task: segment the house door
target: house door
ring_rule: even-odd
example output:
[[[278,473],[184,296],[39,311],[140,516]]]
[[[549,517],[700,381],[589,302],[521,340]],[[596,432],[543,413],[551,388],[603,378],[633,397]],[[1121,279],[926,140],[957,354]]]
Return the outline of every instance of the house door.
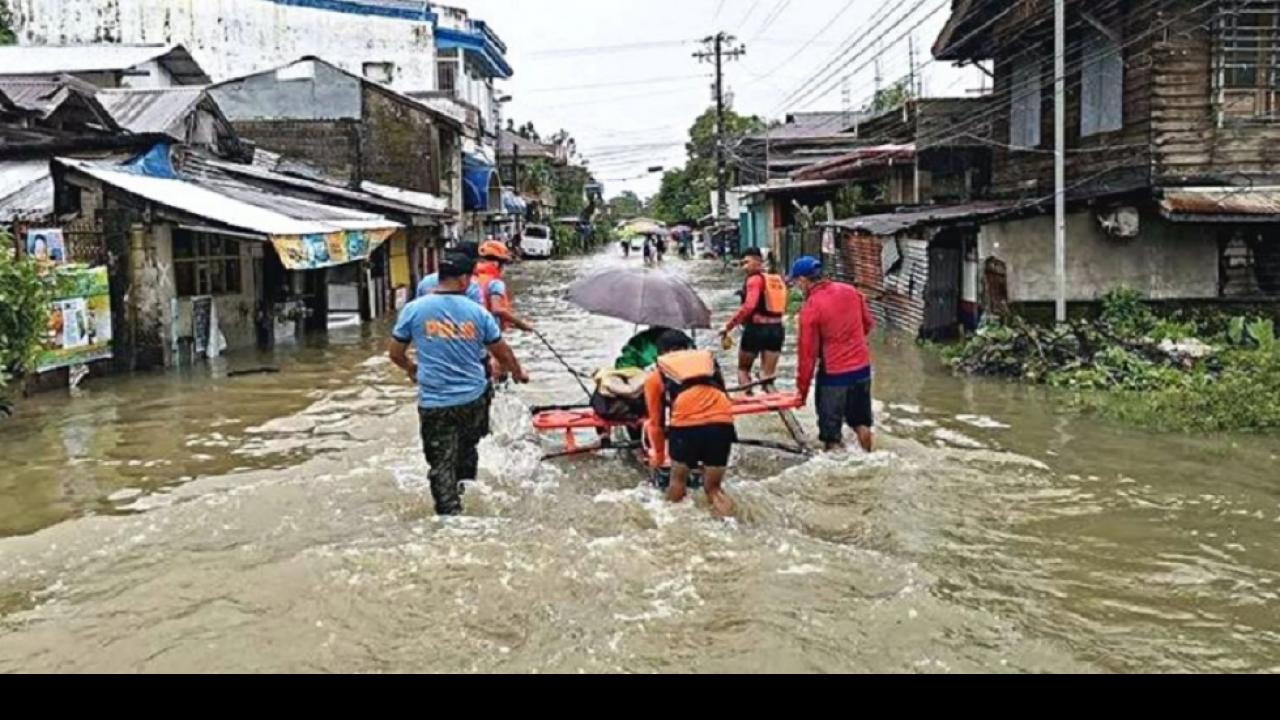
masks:
[[[929,278],[925,298],[925,321],[921,332],[925,338],[933,340],[948,339],[956,336],[960,323],[960,296],[963,262],[961,243],[957,240],[944,239],[929,245]]]

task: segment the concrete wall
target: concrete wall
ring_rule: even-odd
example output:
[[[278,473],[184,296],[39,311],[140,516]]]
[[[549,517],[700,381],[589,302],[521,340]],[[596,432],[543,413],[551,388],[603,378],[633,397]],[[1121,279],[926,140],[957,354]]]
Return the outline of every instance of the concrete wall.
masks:
[[[336,70],[322,63],[300,62],[278,70],[257,74],[213,88],[209,91],[230,121],[290,119],[295,120],[330,120],[343,119],[358,120],[362,118],[362,83],[357,79]]]
[[[264,149],[315,165],[334,177],[352,184],[360,175],[360,127],[357,122],[348,120],[328,121],[304,121],[278,120],[274,121],[243,121],[233,123],[238,133],[245,139]]]
[[[1122,286],[1137,290],[1152,299],[1162,300],[1215,298],[1218,294],[1219,250],[1216,234],[1193,225],[1169,223],[1153,213],[1143,211],[1139,237],[1129,240],[1112,239],[1101,231],[1092,211],[1068,215],[1067,262],[1068,301],[1085,302],[1099,300],[1106,292]],[[1049,302],[1055,299],[1054,246],[1053,218],[1049,215],[984,225],[979,235],[979,251],[982,262],[993,256],[1007,263],[1009,300],[1013,302]]]
[[[224,80],[275,67],[311,54],[323,57],[358,75],[362,74],[364,62],[391,62],[394,66],[392,87],[405,91],[430,91],[435,89],[435,53],[433,28],[427,22],[282,4],[268,0],[8,0],[14,14],[20,44],[65,44],[102,42],[184,44],[214,80]]]

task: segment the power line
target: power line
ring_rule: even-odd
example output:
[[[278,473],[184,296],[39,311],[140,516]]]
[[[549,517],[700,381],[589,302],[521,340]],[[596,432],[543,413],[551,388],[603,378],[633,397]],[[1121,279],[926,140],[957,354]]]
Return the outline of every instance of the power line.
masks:
[[[779,103],[778,107],[782,107],[790,103],[792,99],[810,87],[827,68],[833,65],[850,52],[856,47],[856,41],[874,32],[889,19],[895,6],[886,2],[869,20],[863,29],[856,30],[846,37],[837,51],[811,74],[809,78]]]
[[[531,93],[552,92],[560,92],[617,87],[636,86],[669,82],[674,82],[700,78],[706,76],[698,74],[693,75],[658,77],[628,81],[612,81],[605,83],[599,83],[528,89],[523,91]]]

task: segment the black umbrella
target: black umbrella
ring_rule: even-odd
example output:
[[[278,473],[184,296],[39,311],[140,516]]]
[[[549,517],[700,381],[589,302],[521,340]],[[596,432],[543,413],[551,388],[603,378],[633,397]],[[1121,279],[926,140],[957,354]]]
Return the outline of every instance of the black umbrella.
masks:
[[[638,325],[663,327],[684,330],[707,329],[711,327],[711,311],[691,286],[685,281],[661,271],[633,269],[617,269],[603,271],[575,283],[570,290],[569,301],[591,314],[619,319]]]

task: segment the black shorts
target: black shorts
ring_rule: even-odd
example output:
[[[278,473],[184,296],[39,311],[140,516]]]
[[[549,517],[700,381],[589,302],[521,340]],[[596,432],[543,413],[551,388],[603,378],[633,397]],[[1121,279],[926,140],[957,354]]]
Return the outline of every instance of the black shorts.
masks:
[[[824,443],[842,443],[844,425],[854,428],[863,427],[870,428],[874,427],[874,418],[872,402],[872,381],[869,379],[850,386],[818,386],[816,392],[816,408],[819,420],[820,440]]]
[[[766,352],[773,353],[782,353],[786,338],[785,326],[780,324],[748,325],[744,328],[741,344],[741,350],[746,353],[756,355]]]
[[[737,440],[736,430],[732,424],[720,424],[686,428],[672,428],[668,430],[669,452],[673,462],[693,468],[703,467],[718,468],[727,467],[732,453],[733,446]]]

